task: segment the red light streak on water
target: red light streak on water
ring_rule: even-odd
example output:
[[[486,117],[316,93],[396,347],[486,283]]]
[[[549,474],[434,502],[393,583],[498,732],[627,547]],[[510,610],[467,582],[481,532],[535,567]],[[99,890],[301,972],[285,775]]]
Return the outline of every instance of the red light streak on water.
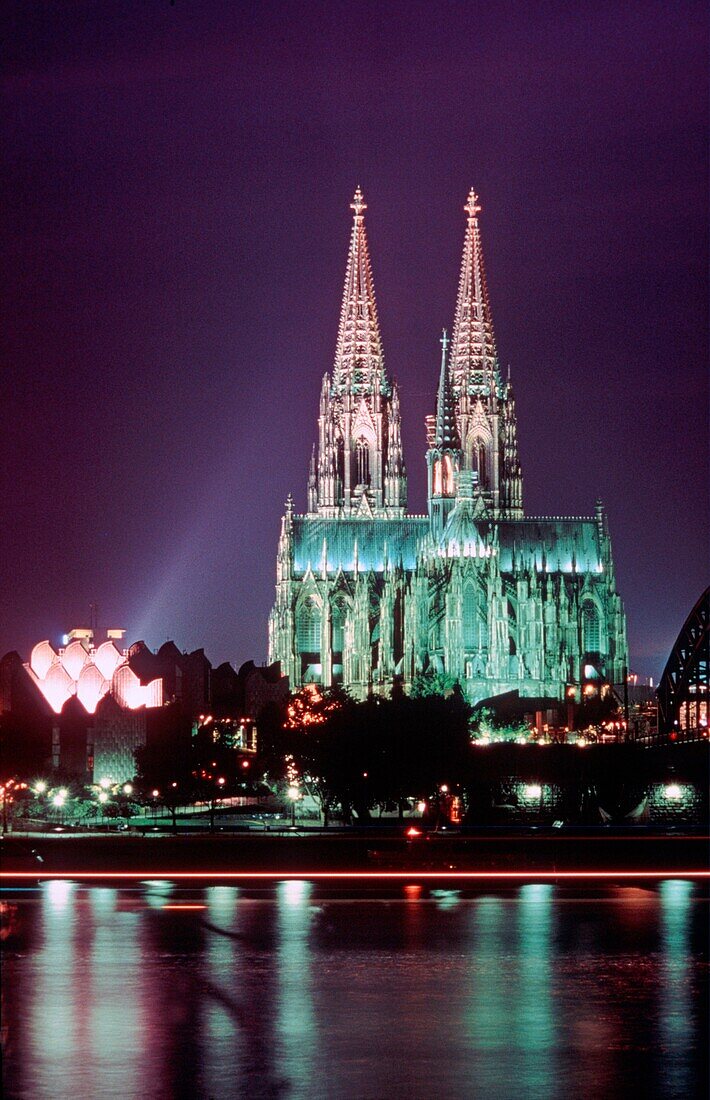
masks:
[[[546,870],[524,871],[420,871],[413,869],[402,871],[325,871],[314,869],[294,871],[184,871],[147,869],[138,871],[85,871],[78,869],[67,871],[18,872],[6,871],[0,872],[0,880],[15,881],[29,879],[36,881],[73,879],[84,880],[125,880],[129,881],[158,880],[176,881],[180,880],[263,881],[308,880],[369,881],[436,880],[478,881],[605,880],[710,879],[710,870],[691,868],[674,869],[642,870],[627,869],[602,871],[596,870],[566,871]]]
[[[172,904],[166,904],[161,906],[161,909],[166,910],[203,910],[207,908],[207,906],[203,904],[181,904],[176,903]]]

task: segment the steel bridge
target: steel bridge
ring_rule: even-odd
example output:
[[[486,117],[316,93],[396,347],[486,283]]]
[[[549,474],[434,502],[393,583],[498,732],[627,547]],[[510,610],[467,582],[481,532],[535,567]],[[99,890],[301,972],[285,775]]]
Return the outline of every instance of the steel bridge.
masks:
[[[710,656],[710,586],[702,594],[685,621],[669,657],[657,689],[658,707],[658,732],[660,740],[679,741],[696,741],[708,738],[708,709],[710,701],[708,691]]]

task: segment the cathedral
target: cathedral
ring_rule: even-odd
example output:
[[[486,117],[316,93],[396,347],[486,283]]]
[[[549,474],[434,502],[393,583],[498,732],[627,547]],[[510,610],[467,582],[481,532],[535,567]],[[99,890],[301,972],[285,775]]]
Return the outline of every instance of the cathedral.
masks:
[[[419,676],[436,674],[442,684],[458,683],[471,703],[515,690],[523,697],[578,698],[587,682],[621,682],[627,659],[625,615],[616,586],[606,514],[599,500],[591,517],[525,516],[513,386],[500,372],[484,267],[477,195],[469,194],[460,280],[451,340],[442,336],[435,412],[426,418],[427,514],[418,516],[407,511],[407,473],[402,449],[399,393],[386,374],[364,219],[366,207],[359,187],[352,203],[353,219],[334,365],[321,384],[316,443],[309,466],[306,514],[297,514],[289,496],[278,541],[276,599],[269,620],[269,661],[280,661],[294,691],[304,684],[343,685],[357,698],[411,689]]]

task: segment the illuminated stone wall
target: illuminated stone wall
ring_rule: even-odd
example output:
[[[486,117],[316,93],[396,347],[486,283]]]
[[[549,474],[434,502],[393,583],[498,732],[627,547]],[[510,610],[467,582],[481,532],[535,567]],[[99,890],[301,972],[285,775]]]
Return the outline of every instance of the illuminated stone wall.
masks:
[[[146,710],[134,711],[121,707],[110,698],[97,711],[89,736],[93,736],[93,781],[98,782],[102,779],[107,779],[114,783],[123,783],[134,778],[136,771],[135,750],[146,743]]]
[[[651,784],[648,791],[648,807],[650,824],[675,825],[703,825],[708,823],[708,788],[693,782],[671,780],[667,782]]]

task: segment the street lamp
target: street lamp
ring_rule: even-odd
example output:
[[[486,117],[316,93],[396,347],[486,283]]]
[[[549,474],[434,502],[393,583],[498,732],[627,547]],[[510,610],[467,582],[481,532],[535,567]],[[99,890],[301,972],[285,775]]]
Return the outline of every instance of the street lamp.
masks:
[[[291,823],[292,827],[295,827],[296,821],[296,803],[301,796],[299,788],[294,785],[288,787],[287,793],[291,801]]]
[[[53,805],[59,812],[59,818],[60,824],[64,824],[64,807],[67,792],[63,789],[60,789],[51,799]]]

